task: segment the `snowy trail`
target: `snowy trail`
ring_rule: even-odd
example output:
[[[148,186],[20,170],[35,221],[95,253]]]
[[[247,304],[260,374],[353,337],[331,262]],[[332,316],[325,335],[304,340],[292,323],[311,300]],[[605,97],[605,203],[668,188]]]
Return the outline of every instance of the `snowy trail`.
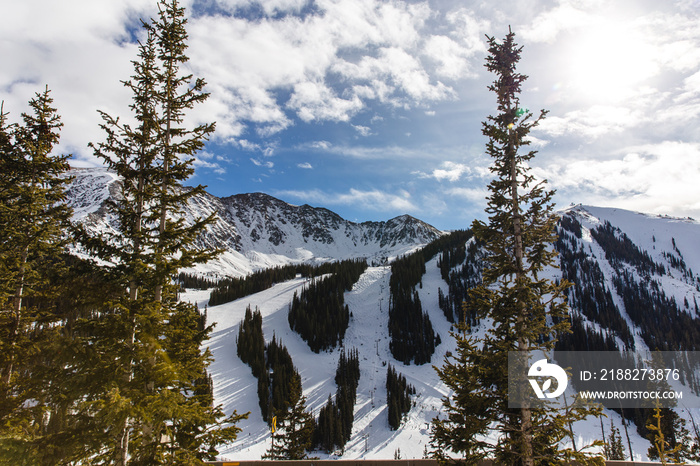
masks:
[[[352,436],[341,459],[391,459],[398,451],[403,458],[421,458],[430,440],[430,421],[442,411],[442,399],[447,393],[447,388],[439,379],[432,365],[441,365],[446,352],[455,350],[455,341],[449,336],[450,325],[439,308],[437,301],[437,287],[447,288],[433,259],[426,264],[427,271],[423,278],[423,287],[418,289],[422,303],[442,341],[429,364],[418,366],[404,364],[393,359],[389,350],[388,315],[390,267],[369,267],[345,298],[352,314],[345,340],[345,348],[357,348],[360,360],[361,375],[358,387]],[[216,322],[215,330],[206,344],[216,358],[210,369],[215,385],[215,403],[221,404],[227,414],[236,410],[240,413],[250,411],[249,418],[238,425],[243,429],[236,441],[219,449],[221,460],[258,460],[270,446],[270,432],[260,413],[257,396],[257,382],[248,366],[242,363],[236,354],[236,337],[247,306],[258,307],[263,317],[263,331],[267,342],[271,341],[273,334],[287,347],[300,374],[308,408],[317,416],[320,409],[337,390],[334,380],[340,349],[314,354],[299,336],[289,328],[287,319],[288,307],[294,292],[300,292],[308,280],[302,278],[275,285],[269,289],[234,302],[208,308],[209,323]],[[399,431],[389,430],[386,402],[386,372],[389,363],[415,387],[414,405],[407,415]],[[574,424],[578,446],[600,436],[600,425],[597,418]],[[648,442],[640,438],[632,425],[630,432],[637,459],[645,459]],[[197,302],[201,309],[206,303],[206,292],[190,291],[182,296],[183,300]],[[607,410],[606,430],[612,417],[616,426],[621,427],[621,420],[618,414]],[[340,457],[313,451],[313,456],[325,459]]]

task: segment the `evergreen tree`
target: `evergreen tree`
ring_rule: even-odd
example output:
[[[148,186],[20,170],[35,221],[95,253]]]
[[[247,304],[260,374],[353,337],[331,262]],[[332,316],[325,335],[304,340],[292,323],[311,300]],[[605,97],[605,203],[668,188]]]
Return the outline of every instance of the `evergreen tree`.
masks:
[[[211,353],[199,349],[212,327],[200,330],[200,315],[195,306],[177,302],[176,278],[179,270],[209,260],[216,252],[194,247],[195,239],[214,218],[198,219],[188,226],[178,214],[191,197],[203,191],[203,186],[184,190],[181,185],[193,172],[193,157],[214,129],[213,123],[190,129],[182,127],[185,111],[206,99],[203,80],[180,75],[180,66],[187,61],[184,9],[174,0],[160,0],[158,18],[144,25],[148,37],[140,46],[139,60],[135,61],[133,78],[123,84],[134,93],[131,108],[137,124],[134,128],[102,112],[106,141],[93,146],[96,155],[121,177],[121,194],[109,207],[119,224],[115,234],[93,237],[83,229],[79,234],[85,246],[98,257],[115,265],[109,269],[115,280],[123,285],[123,295],[110,303],[112,311],[104,314],[105,324],[110,330],[102,336],[118,365],[96,408],[111,424],[112,440],[102,453],[104,459],[119,464],[159,464],[165,462],[190,463],[211,457],[214,445],[234,438],[239,429],[234,425],[242,417],[235,414],[224,420],[222,411],[197,395],[199,381],[211,359]],[[234,424],[224,428],[223,422]]]
[[[341,352],[336,373],[335,381],[337,385],[335,401],[329,396],[327,403],[321,408],[313,439],[313,444],[318,446],[330,453],[337,448],[343,449],[346,443],[350,440],[354,417],[354,407],[356,400],[356,392],[360,377],[359,356],[357,349],[351,350],[348,356],[343,348]]]
[[[436,242],[431,243],[420,251],[398,259],[392,263],[390,284],[389,323],[390,342],[389,347],[393,357],[405,364],[409,364],[413,361],[418,365],[429,362],[436,347],[439,343],[439,336],[433,331],[432,324],[427,313],[423,312],[422,305],[417,291],[415,287],[420,285],[422,278],[426,271],[425,263],[437,254],[439,247],[443,244]]]
[[[342,343],[348,326],[350,313],[349,308],[344,302],[344,293],[351,290],[352,286],[359,278],[368,266],[366,260],[345,260],[318,269],[318,271],[330,268],[332,275],[322,279],[314,280],[299,295],[295,293],[289,308],[288,319],[291,328],[300,334],[312,350],[317,353]]]
[[[646,409],[648,416],[646,423],[646,437],[652,443],[647,452],[649,459],[658,460],[664,464],[672,463],[680,464],[687,460],[698,461],[698,443],[691,438],[684,419],[679,416],[673,409],[657,407],[653,409]]]
[[[482,133],[489,138],[486,149],[493,160],[491,170],[496,177],[489,185],[490,195],[487,200],[488,223],[475,221],[472,228],[476,239],[485,245],[483,284],[474,289],[470,303],[479,317],[492,319],[494,325],[479,342],[468,336],[466,323],[460,323],[461,332],[454,335],[458,343],[458,356],[446,359],[439,373],[445,383],[458,389],[458,395],[444,400],[448,419],[436,422],[434,440],[438,447],[466,455],[472,461],[491,455],[497,463],[531,465],[576,459],[587,461],[588,457],[561,444],[569,435],[567,423],[584,417],[589,411],[577,404],[559,413],[546,406],[531,406],[525,398],[522,408],[508,408],[508,352],[525,355],[534,350],[551,350],[559,334],[568,331],[568,315],[564,292],[567,282],[555,283],[541,277],[545,267],[554,265],[555,220],[552,201],[553,191],[547,190],[545,182],[536,182],[527,165],[537,152],[518,153],[520,148],[528,145],[527,135],[547,113],[542,110],[537,118],[520,106],[519,94],[526,77],[516,71],[522,48],[516,45],[514,33],[510,32],[501,44],[490,36],[486,68],[498,76],[489,89],[496,94],[499,114],[483,123]],[[494,446],[479,439],[492,429],[498,432],[498,440]],[[462,436],[457,437],[454,432],[458,421],[464,421]]]
[[[282,460],[300,460],[308,458],[306,453],[311,447],[315,425],[315,421],[311,413],[306,410],[306,397],[302,395],[300,375],[297,372],[290,382],[288,407],[283,411],[278,411],[276,428],[272,435],[273,439],[271,448],[263,455],[263,459]]]
[[[46,464],[52,461],[48,454],[68,445],[58,445],[52,433],[60,429],[61,420],[68,413],[70,395],[62,394],[60,405],[53,387],[65,387],[65,376],[59,371],[51,370],[50,361],[60,353],[55,353],[58,341],[64,342],[64,317],[57,308],[57,299],[67,278],[65,250],[67,241],[64,235],[71,212],[64,202],[68,156],[53,154],[62,124],[47,86],[42,93],[36,93],[29,103],[32,112],[22,114],[22,124],[8,124],[4,108],[0,108],[0,461],[16,464]]]
[[[648,454],[651,459],[658,459],[662,464],[667,465],[670,459],[675,463],[680,463],[680,454],[681,444],[675,442],[664,433],[668,430],[664,425],[664,422],[669,416],[663,416],[661,407],[657,406],[653,411],[651,418],[651,422],[646,426],[651,433],[650,437],[651,445],[648,450]]]
[[[215,123],[202,124],[190,129],[183,126],[186,111],[205,101],[210,94],[203,92],[205,82],[202,78],[193,79],[192,74],[182,75],[179,68],[189,60],[186,54],[187,43],[186,20],[183,7],[179,6],[177,0],[160,0],[159,5],[159,18],[146,27],[155,42],[156,59],[159,63],[155,73],[157,81],[155,102],[160,111],[157,142],[160,158],[155,184],[156,192],[154,210],[160,214],[157,221],[159,234],[154,253],[168,256],[168,261],[156,261],[156,271],[162,281],[170,280],[179,270],[194,263],[204,262],[219,252],[187,247],[202,231],[205,226],[214,220],[214,213],[206,219],[199,219],[189,226],[185,225],[184,218],[172,219],[180,212],[183,205],[194,196],[204,192],[204,187],[200,185],[192,189],[182,190],[181,183],[189,178],[193,173],[194,154],[204,147],[205,142],[215,129]],[[155,300],[161,300],[162,285],[155,285]],[[172,253],[175,247],[180,252],[179,256]]]
[[[415,388],[407,383],[406,377],[399,373],[389,364],[387,371],[387,379],[386,383],[387,393],[388,418],[390,427],[394,430],[399,429],[403,416],[410,410],[411,404],[411,400],[410,396],[415,393]]]
[[[444,418],[440,415],[432,421],[431,443],[435,448],[434,454],[439,460],[449,460],[448,450],[458,453],[466,464],[475,464],[488,456],[491,447],[484,437],[492,421],[490,417],[484,414],[489,409],[492,402],[489,398],[490,394],[482,390],[479,381],[487,368],[481,365],[475,341],[467,336],[453,333],[457,344],[456,356],[446,355],[442,367],[435,367],[439,377],[453,393],[443,398],[443,411],[448,415]]]
[[[35,96],[29,103],[34,114],[22,113],[23,124],[7,126],[6,116],[0,109],[0,148],[2,152],[1,168],[2,173],[0,191],[1,198],[0,217],[2,284],[0,290],[0,301],[3,306],[3,327],[6,332],[2,343],[8,347],[3,348],[2,383],[10,384],[18,358],[18,345],[24,331],[32,323],[31,304],[28,300],[34,298],[46,284],[44,267],[47,261],[60,255],[67,242],[62,236],[71,212],[62,202],[65,196],[64,187],[69,180],[61,175],[68,170],[67,155],[52,155],[53,147],[59,142],[59,128],[63,127],[47,86],[44,92]]]
[[[330,453],[334,451],[335,447],[345,445],[341,438],[342,434],[342,428],[337,406],[329,393],[326,404],[320,409],[315,431],[313,444]]]
[[[606,458],[609,460],[624,460],[626,459],[624,451],[624,448],[619,430],[614,424],[611,419],[611,429],[609,438],[604,448]]]

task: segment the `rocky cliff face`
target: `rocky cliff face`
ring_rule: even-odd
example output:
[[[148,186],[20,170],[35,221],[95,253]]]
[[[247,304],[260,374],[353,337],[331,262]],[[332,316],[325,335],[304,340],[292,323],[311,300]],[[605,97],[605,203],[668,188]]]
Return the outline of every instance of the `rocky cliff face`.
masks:
[[[198,267],[198,271],[226,275],[241,275],[259,268],[300,261],[321,261],[365,257],[372,262],[382,262],[388,258],[402,254],[430,242],[442,234],[439,230],[411,216],[404,215],[386,221],[357,223],[346,220],[330,210],[306,205],[296,206],[262,193],[249,193],[220,198],[209,194],[193,197],[181,215],[188,221],[216,213],[217,219],[200,239],[200,246],[225,250],[218,260]],[[70,174],[74,179],[68,191],[68,202],[75,210],[74,220],[85,223],[95,230],[115,227],[105,208],[106,200],[117,195],[119,178],[105,169],[73,169]]]

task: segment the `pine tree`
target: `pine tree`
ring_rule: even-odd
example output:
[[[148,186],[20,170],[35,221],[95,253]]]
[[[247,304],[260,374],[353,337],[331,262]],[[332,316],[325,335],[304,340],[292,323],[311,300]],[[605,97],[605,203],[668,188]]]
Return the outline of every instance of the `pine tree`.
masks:
[[[168,261],[156,261],[156,270],[161,280],[165,281],[176,275],[180,268],[187,267],[195,263],[205,262],[219,252],[182,246],[191,243],[201,233],[203,228],[214,220],[214,213],[206,219],[199,219],[187,227],[182,217],[172,220],[181,211],[181,207],[191,198],[204,192],[202,185],[183,191],[180,184],[193,174],[194,154],[204,147],[205,142],[215,129],[215,123],[201,124],[191,129],[182,127],[186,111],[205,101],[210,94],[203,92],[205,82],[202,78],[193,79],[192,74],[180,75],[180,67],[190,60],[185,53],[188,39],[184,7],[180,7],[177,0],[160,0],[159,5],[159,18],[146,27],[155,40],[156,58],[160,63],[155,72],[158,84],[155,103],[159,106],[160,114],[157,145],[161,158],[155,186],[157,190],[155,211],[159,212],[158,225],[159,239],[156,243],[155,254],[168,255]],[[158,284],[155,289],[155,299],[160,301],[163,290]],[[171,252],[175,246],[181,253],[178,257]]]
[[[0,107],[0,459],[17,464],[28,463],[45,464],[44,453],[52,448],[50,435],[57,423],[60,408],[47,389],[60,383],[56,378],[59,374],[50,371],[46,364],[54,355],[54,340],[61,339],[63,318],[56,308],[56,300],[66,275],[65,252],[67,241],[64,235],[71,212],[64,203],[68,155],[53,154],[62,124],[47,86],[42,93],[36,93],[29,103],[32,113],[22,113],[22,124],[7,124],[7,114]],[[36,449],[42,443],[44,449]]]
[[[386,380],[388,416],[389,424],[393,430],[397,430],[400,426],[403,416],[411,409],[411,400],[410,395],[415,393],[415,388],[407,383],[406,377],[399,373],[389,364],[387,371],[387,382]]]
[[[681,443],[672,445],[674,439],[669,438],[665,433],[666,429],[664,425],[665,418],[659,405],[653,411],[650,423],[645,427],[651,432],[650,439],[652,444],[649,448],[648,452],[650,459],[658,459],[662,464],[666,465],[670,460],[676,463],[680,463],[680,455]]]
[[[479,342],[468,336],[466,323],[460,322],[460,332],[453,334],[458,342],[458,356],[446,359],[439,373],[444,382],[458,390],[457,395],[444,401],[448,419],[436,422],[434,440],[438,446],[469,457],[471,462],[490,455],[497,463],[532,465],[577,458],[588,462],[588,457],[560,444],[568,436],[567,423],[584,417],[589,411],[578,405],[559,413],[546,406],[530,406],[525,398],[522,408],[508,408],[508,352],[525,355],[534,350],[551,350],[559,334],[568,331],[568,314],[564,292],[567,282],[558,284],[542,277],[543,269],[554,264],[555,218],[553,214],[552,191],[547,189],[545,182],[536,182],[527,165],[537,152],[519,153],[519,149],[528,145],[527,135],[547,114],[543,109],[537,118],[520,106],[519,95],[526,76],[515,72],[523,48],[516,45],[514,33],[510,32],[502,43],[488,36],[489,50],[485,67],[498,76],[489,89],[497,95],[498,116],[489,116],[481,131],[489,139],[486,150],[493,160],[491,171],[496,177],[489,185],[490,195],[487,200],[488,223],[475,221],[472,227],[476,240],[484,244],[485,251],[483,283],[472,291],[470,304],[479,318],[492,318],[493,326]],[[479,439],[494,428],[498,433],[498,440],[494,446]],[[464,421],[470,423],[457,428],[456,423]],[[455,436],[454,429],[462,429],[461,436]]]
[[[10,384],[17,359],[17,345],[25,327],[31,323],[31,316],[25,316],[28,296],[34,298],[45,283],[42,267],[49,260],[63,252],[66,241],[61,237],[71,212],[62,202],[64,198],[64,186],[69,181],[61,176],[68,168],[67,155],[53,155],[52,150],[59,140],[59,130],[63,127],[47,86],[44,92],[35,96],[29,103],[34,114],[22,113],[23,125],[8,127],[5,116],[0,109],[0,142],[2,146],[2,176],[0,218],[2,258],[2,288],[0,297],[8,330],[3,341],[8,346],[3,352],[2,383]]]
[[[609,438],[606,444],[604,449],[606,458],[609,460],[624,460],[626,459],[624,451],[624,448],[619,430],[614,424],[611,419],[611,429]]]
[[[175,1],[160,0],[158,18],[143,24],[148,36],[140,45],[139,59],[134,62],[134,76],[123,84],[133,93],[131,108],[137,123],[134,127],[104,113],[102,127],[107,136],[105,142],[93,145],[96,155],[121,177],[121,194],[109,207],[119,224],[116,233],[93,237],[84,229],[78,233],[84,245],[98,257],[115,265],[109,269],[115,280],[123,285],[123,295],[110,303],[111,311],[102,315],[108,330],[102,336],[102,344],[110,348],[117,364],[112,378],[96,407],[100,414],[111,422],[111,441],[102,454],[104,459],[121,464],[159,464],[163,462],[192,463],[212,456],[214,444],[234,438],[238,430],[234,424],[242,417],[235,414],[222,421],[222,411],[197,395],[198,385],[212,355],[199,347],[212,328],[200,329],[200,313],[194,306],[177,302],[176,278],[180,269],[207,261],[218,252],[194,247],[194,242],[213,218],[197,219],[188,226],[179,214],[187,201],[204,190],[202,186],[185,190],[181,185],[193,172],[193,157],[214,129],[214,123],[188,129],[182,126],[186,110],[206,99],[203,80],[180,75],[179,66],[187,61],[184,9]],[[224,422],[234,425],[222,428]]]
[[[466,464],[476,464],[489,455],[491,447],[483,438],[491,423],[491,418],[484,414],[490,407],[491,401],[487,392],[480,390],[481,374],[487,370],[481,363],[476,345],[472,338],[453,333],[457,343],[456,356],[446,355],[442,367],[435,367],[438,375],[451,391],[452,395],[443,398],[443,410],[447,415],[446,419],[439,415],[432,423],[431,444],[436,448],[434,454],[439,459],[445,460],[449,459],[446,449],[458,453]]]
[[[271,447],[263,457],[263,459],[282,460],[300,460],[308,458],[306,452],[311,448],[315,426],[315,421],[312,415],[306,408],[306,397],[302,395],[300,375],[296,372],[290,383],[290,396],[286,412],[277,412],[277,426],[274,433]]]
[[[647,453],[650,460],[658,460],[665,464],[672,463],[679,464],[687,460],[698,461],[698,443],[692,439],[686,426],[686,421],[682,418],[672,409],[657,407],[650,410],[646,424],[647,438],[651,443]]]

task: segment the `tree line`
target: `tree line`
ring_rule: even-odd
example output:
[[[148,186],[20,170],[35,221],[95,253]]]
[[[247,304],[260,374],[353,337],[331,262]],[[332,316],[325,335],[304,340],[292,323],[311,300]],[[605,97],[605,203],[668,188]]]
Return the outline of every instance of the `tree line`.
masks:
[[[257,381],[257,391],[262,418],[269,424],[272,432],[271,446],[263,456],[263,459],[282,460],[294,460],[305,459],[307,451],[311,449],[316,423],[312,415],[307,409],[300,376],[286,347],[280,343],[274,334],[270,343],[266,345],[262,328],[262,316],[257,307],[254,312],[248,305],[244,318],[240,323],[237,341],[237,354],[242,361],[250,366],[253,374]]]
[[[681,311],[673,298],[669,299],[652,276],[666,272],[663,266],[654,262],[647,253],[639,250],[624,233],[607,222],[592,231],[592,235],[605,251],[606,257],[614,266],[613,285],[622,298],[626,311],[634,323],[640,327],[642,338],[651,350],[671,351],[693,348],[698,322],[687,313]],[[631,353],[620,352],[616,337],[621,339],[626,351],[634,348],[631,332],[613,302],[609,290],[603,289],[604,277],[596,262],[588,260],[582,248],[576,246],[575,238],[581,239],[581,224],[572,216],[564,215],[559,223],[559,236],[555,246],[560,255],[563,278],[574,283],[568,294],[568,302],[582,314],[571,314],[571,333],[559,336],[555,348],[559,351],[610,351],[611,356],[618,354],[619,361],[611,363],[611,367],[627,367],[622,360]],[[691,438],[684,421],[671,409],[625,408],[616,410],[623,418],[623,426],[627,435],[627,421],[633,422],[639,435],[653,442],[647,453],[650,459],[659,459],[662,455],[667,459],[678,461],[697,458],[699,440]],[[619,435],[611,426],[612,433],[605,450],[608,459],[623,459],[628,455],[622,450]],[[696,392],[699,383],[694,376],[684,377],[683,383]],[[584,323],[582,315],[601,326],[597,331]],[[640,273],[642,282],[637,281],[629,266]],[[692,374],[694,370],[687,366],[682,374]],[[581,369],[595,371],[595,367],[587,368]],[[663,438],[662,447],[657,444]]]
[[[387,401],[388,421],[391,429],[398,430],[401,424],[403,417],[411,409],[411,395],[415,395],[416,391],[412,385],[408,384],[405,376],[399,373],[389,363],[387,371],[386,390],[387,388]]]
[[[629,270],[618,270],[613,280],[614,285],[622,298],[627,312],[634,323],[640,327],[642,336],[649,349],[656,351],[697,351],[700,344],[700,319],[680,309],[673,296],[668,298],[656,279],[647,279],[639,282]]]
[[[591,231],[592,236],[604,250],[607,258],[613,265],[614,274],[613,283],[624,304],[627,313],[635,324],[640,327],[643,339],[649,348],[654,351],[697,351],[700,334],[700,318],[682,310],[674,297],[667,297],[659,282],[653,275],[663,275],[666,271],[664,266],[653,261],[647,253],[639,250],[624,233],[607,222]],[[636,270],[639,280],[635,275],[625,264],[632,267]]]
[[[354,418],[354,407],[356,400],[356,393],[360,378],[359,355],[357,349],[353,349],[346,353],[345,349],[342,349],[340,355],[335,377],[337,388],[335,400],[329,395],[327,402],[321,409],[316,424],[313,445],[329,453],[339,449],[343,450],[346,443],[350,440]]]
[[[415,288],[422,287],[422,278],[426,271],[425,264],[439,254],[438,266],[444,279],[449,283],[448,296],[439,290],[441,308],[450,322],[454,322],[454,315],[461,315],[462,303],[466,297],[468,289],[477,283],[479,274],[479,266],[477,257],[478,249],[475,245],[466,246],[467,241],[473,236],[471,230],[458,230],[433,240],[424,247],[413,253],[396,259],[391,266],[389,319],[390,349],[394,358],[406,364],[424,364],[430,361],[436,346],[440,344],[440,336],[434,332],[428,314],[423,312],[419,296]],[[466,260],[466,264],[456,274],[452,269]],[[472,323],[476,323],[476,317],[468,312],[467,317]]]
[[[141,464],[199,464],[216,456],[216,446],[234,439],[240,430],[235,424],[244,416],[224,414],[220,406],[212,406],[211,381],[206,372],[212,354],[200,347],[212,329],[203,325],[197,306],[178,302],[176,280],[179,271],[210,259],[218,253],[197,248],[194,241],[214,217],[196,219],[190,226],[179,219],[183,204],[204,190],[201,186],[185,191],[180,184],[191,176],[194,156],[214,130],[214,122],[187,128],[183,123],[186,113],[207,98],[204,81],[180,72],[188,57],[185,13],[176,0],[160,0],[156,18],[142,22],[145,37],[139,46],[132,77],[123,83],[132,94],[130,108],[134,124],[100,111],[104,142],[89,144],[96,156],[121,178],[118,195],[107,204],[108,213],[115,219],[115,231],[98,234],[70,222],[71,210],[64,204],[69,155],[54,155],[62,124],[48,87],[29,101],[30,112],[21,114],[22,123],[10,124],[4,106],[0,109],[0,408],[0,462],[11,464],[74,464],[78,463]],[[67,255],[68,246],[81,249],[96,260],[82,260]]]
[[[606,257],[614,267],[619,268],[625,263],[632,265],[642,274],[647,275],[654,274],[659,275],[663,275],[666,271],[664,266],[655,262],[646,251],[641,251],[629,238],[626,234],[620,231],[620,229],[612,226],[609,221],[605,221],[603,224],[591,230],[591,234],[598,244],[604,249]]]
[[[291,264],[259,270],[243,277],[229,277],[218,280],[214,285],[215,289],[210,294],[209,305],[218,305],[233,301],[267,289],[278,283],[290,280],[298,276],[310,278],[328,274],[337,273],[338,269],[346,267],[335,262],[328,262],[319,265],[305,264]],[[349,259],[340,263],[356,262]]]
[[[344,303],[344,293],[351,290],[352,286],[367,268],[367,261],[363,260],[346,260],[328,265],[324,269],[331,269],[330,275],[313,280],[299,294],[295,293],[289,307],[288,320],[291,329],[297,332],[307,343],[310,349],[316,353],[342,344],[349,323],[350,313],[348,306]]]
[[[432,324],[427,313],[423,312],[421,302],[415,286],[422,286],[422,278],[426,271],[425,263],[436,254],[439,249],[433,242],[429,244],[434,254],[428,258],[428,254],[422,250],[395,260],[391,266],[389,320],[390,350],[394,358],[406,364],[413,362],[418,365],[429,363],[440,337],[433,330]]]
[[[562,278],[572,284],[566,291],[567,299],[570,307],[585,316],[592,322],[596,322],[603,328],[612,331],[623,341],[626,350],[634,350],[634,338],[628,325],[614,301],[610,290],[605,287],[605,278],[598,263],[590,260],[579,241],[582,236],[582,227],[578,220],[571,215],[566,214],[559,220],[557,230],[558,236],[554,246],[559,255]],[[574,337],[579,338],[579,334]]]
[[[253,374],[258,380],[257,392],[262,416],[265,421],[271,424],[273,417],[282,416],[293,403],[292,392],[301,392],[301,379],[294,365],[290,354],[285,346],[280,343],[274,334],[269,344],[265,344],[262,328],[262,315],[258,309],[252,311],[248,305],[244,318],[240,323],[237,341],[237,354],[242,361],[250,366]]]
[[[438,262],[442,277],[448,284],[447,295],[438,287],[438,304],[448,321],[452,323],[465,322],[470,329],[478,325],[480,318],[472,311],[473,307],[469,306],[470,298],[469,290],[477,286],[481,279],[480,245],[475,241],[468,241],[471,237],[471,231],[461,233],[457,232],[451,234],[456,240],[450,248],[442,252]]]
[[[193,289],[206,290],[214,287],[218,285],[219,280],[212,278],[205,277],[201,276],[201,275],[183,272],[180,272],[178,275],[177,282],[180,286],[181,289]]]
[[[210,293],[209,305],[213,306],[233,301],[267,289],[271,287],[275,284],[293,279],[298,274],[302,273],[302,270],[310,268],[297,265],[288,265],[260,270],[246,276],[238,278],[227,278],[219,280],[215,285],[215,287]]]

